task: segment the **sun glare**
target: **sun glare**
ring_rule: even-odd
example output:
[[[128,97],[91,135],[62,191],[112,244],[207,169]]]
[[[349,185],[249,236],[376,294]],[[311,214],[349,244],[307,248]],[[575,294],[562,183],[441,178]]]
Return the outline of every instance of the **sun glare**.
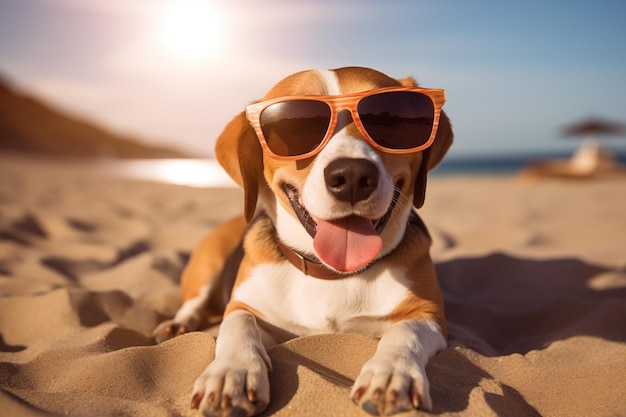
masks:
[[[222,23],[217,10],[210,4],[209,0],[170,0],[164,7],[159,24],[158,35],[161,43],[171,55],[179,59],[190,60],[208,59],[217,52],[222,27]]]

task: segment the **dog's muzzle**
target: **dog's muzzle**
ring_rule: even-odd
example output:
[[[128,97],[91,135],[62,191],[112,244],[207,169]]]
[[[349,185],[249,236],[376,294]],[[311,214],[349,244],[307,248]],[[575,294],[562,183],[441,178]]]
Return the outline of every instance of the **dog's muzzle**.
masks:
[[[289,184],[284,184],[283,189],[290,203],[300,222],[314,240],[314,248],[319,259],[331,268],[341,272],[354,272],[368,266],[376,257],[382,247],[382,240],[381,235],[389,221],[401,194],[402,182],[396,184],[392,200],[385,214],[377,219],[368,219],[354,215],[337,219],[315,219],[303,204],[299,191],[293,186]]]
[[[301,202],[300,192],[292,185],[285,183],[282,188],[299,220],[311,237],[315,237],[317,230],[317,223]],[[401,181],[396,184],[393,197],[390,205],[386,213],[381,217],[372,221],[376,233],[380,235],[383,231],[388,222],[399,199],[402,187],[402,183]]]

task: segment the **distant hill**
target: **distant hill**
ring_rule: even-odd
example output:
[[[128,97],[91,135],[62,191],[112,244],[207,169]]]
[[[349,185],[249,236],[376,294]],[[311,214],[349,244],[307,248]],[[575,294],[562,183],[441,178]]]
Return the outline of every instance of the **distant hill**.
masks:
[[[45,156],[76,157],[86,158],[93,157],[134,158],[182,158],[190,156],[179,151],[165,147],[152,146],[142,142],[136,138],[114,133],[96,124],[65,113],[45,103],[41,100],[20,92],[0,77],[0,152],[5,151],[23,152]]]

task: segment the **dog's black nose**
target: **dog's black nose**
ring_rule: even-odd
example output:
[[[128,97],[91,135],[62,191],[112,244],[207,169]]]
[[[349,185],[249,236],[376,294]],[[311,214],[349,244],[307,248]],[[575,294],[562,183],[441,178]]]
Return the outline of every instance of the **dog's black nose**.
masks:
[[[379,170],[371,161],[364,159],[341,158],[331,162],[324,170],[325,181],[327,189],[339,200],[355,204],[360,201],[366,200],[374,191],[377,188],[379,180]]]

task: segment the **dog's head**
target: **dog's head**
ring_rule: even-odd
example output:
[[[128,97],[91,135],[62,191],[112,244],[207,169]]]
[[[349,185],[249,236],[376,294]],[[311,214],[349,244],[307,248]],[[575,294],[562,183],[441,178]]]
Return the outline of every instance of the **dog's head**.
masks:
[[[290,153],[306,153],[308,149],[297,151],[286,149],[292,146],[287,141],[298,141],[298,132],[294,127],[307,132],[313,131],[317,122],[309,115],[306,122],[291,115],[286,126],[279,127],[287,138],[279,138],[276,146],[268,136],[281,133],[257,133],[248,118],[255,118],[243,112],[231,121],[217,140],[216,154],[219,161],[233,179],[244,189],[245,215],[248,221],[252,220],[259,202],[273,220],[279,237],[284,243],[303,254],[316,257],[333,270],[353,273],[393,250],[402,239],[412,207],[422,207],[425,196],[427,172],[440,162],[452,142],[453,134],[447,116],[441,111],[433,144],[419,152],[388,152],[367,136],[364,116],[356,116],[340,104],[335,125],[318,148],[301,158]],[[387,87],[418,87],[412,78],[397,80],[371,69],[351,67],[327,71],[305,71],[291,75],[275,85],[261,101],[298,96],[342,97]],[[272,120],[276,122],[284,113],[279,111]],[[261,128],[257,117],[257,130]]]

